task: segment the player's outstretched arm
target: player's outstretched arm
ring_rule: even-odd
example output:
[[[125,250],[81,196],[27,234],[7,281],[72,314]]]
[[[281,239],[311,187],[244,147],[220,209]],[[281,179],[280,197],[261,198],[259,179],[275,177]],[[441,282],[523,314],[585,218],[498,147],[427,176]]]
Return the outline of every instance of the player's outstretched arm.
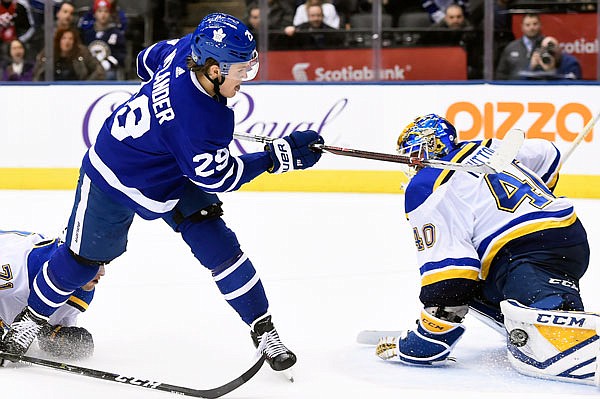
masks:
[[[278,174],[293,170],[306,169],[315,165],[321,157],[322,152],[313,148],[309,147],[314,144],[324,144],[324,139],[316,132],[312,130],[296,131],[285,137],[274,140],[266,144],[266,148],[270,155],[274,166],[267,171]]]
[[[376,348],[376,355],[385,360],[396,358],[402,362],[413,365],[428,366],[441,365],[447,360],[450,353],[466,329],[461,323],[468,308],[464,306],[457,307],[433,308],[422,309],[421,316],[417,322],[417,329],[406,331],[398,337],[387,337],[381,338]],[[432,315],[436,313],[439,317]]]
[[[74,326],[70,327],[66,327],[59,325],[52,326],[48,325],[46,328],[42,329],[38,338],[39,347],[44,351],[54,356],[63,358],[74,359],[79,359],[89,357],[93,354],[94,348],[93,338],[90,332],[84,328]]]

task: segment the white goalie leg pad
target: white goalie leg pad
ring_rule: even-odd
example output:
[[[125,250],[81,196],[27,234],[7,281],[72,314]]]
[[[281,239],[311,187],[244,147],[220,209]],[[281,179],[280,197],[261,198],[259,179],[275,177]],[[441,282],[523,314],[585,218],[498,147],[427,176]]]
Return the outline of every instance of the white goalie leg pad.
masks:
[[[571,311],[543,310],[527,307],[514,300],[501,301],[500,307],[504,316],[504,322],[507,333],[507,352],[510,363],[520,373],[534,377],[593,385],[597,385],[597,359],[600,349],[600,342],[597,330],[600,325],[600,315],[594,313]]]

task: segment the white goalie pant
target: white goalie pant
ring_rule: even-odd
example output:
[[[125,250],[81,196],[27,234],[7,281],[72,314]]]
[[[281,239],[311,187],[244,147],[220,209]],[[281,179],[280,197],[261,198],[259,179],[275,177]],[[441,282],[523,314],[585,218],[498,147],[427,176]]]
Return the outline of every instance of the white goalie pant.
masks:
[[[586,312],[546,310],[531,308],[511,299],[500,302],[501,310],[504,316],[504,324],[507,331],[507,347],[508,357],[512,366],[519,372],[528,376],[593,385],[599,386],[597,359],[600,348],[600,342],[597,329],[600,325],[600,315]]]

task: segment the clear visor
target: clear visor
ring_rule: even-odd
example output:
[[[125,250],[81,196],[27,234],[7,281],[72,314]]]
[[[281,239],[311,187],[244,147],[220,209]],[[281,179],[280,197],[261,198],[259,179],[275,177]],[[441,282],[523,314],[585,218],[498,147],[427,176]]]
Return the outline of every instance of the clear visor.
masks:
[[[254,50],[253,56],[251,60],[246,62],[229,64],[223,63],[220,64],[221,73],[227,78],[242,81],[247,81],[251,80],[255,78],[257,74],[259,69],[259,65],[258,52]]]

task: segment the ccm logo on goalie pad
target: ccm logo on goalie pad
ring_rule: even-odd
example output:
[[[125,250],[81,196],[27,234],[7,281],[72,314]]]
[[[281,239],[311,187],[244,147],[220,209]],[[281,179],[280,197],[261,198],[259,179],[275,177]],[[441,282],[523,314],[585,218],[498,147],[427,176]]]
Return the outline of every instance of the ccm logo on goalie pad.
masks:
[[[156,382],[149,380],[142,380],[138,379],[135,377],[128,377],[119,375],[115,379],[115,381],[140,386],[146,387],[155,388],[161,384],[160,382]]]
[[[538,313],[537,320],[535,320],[539,323],[546,324],[550,324],[564,326],[577,326],[583,328],[585,324],[586,318],[584,317],[579,318],[572,316],[564,316],[548,314]]]

